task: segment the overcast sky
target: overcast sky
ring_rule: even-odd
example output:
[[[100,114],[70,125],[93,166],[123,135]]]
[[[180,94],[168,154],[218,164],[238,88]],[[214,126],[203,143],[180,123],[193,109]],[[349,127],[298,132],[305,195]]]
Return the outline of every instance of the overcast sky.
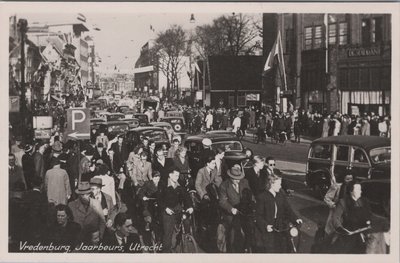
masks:
[[[121,69],[132,69],[140,53],[140,48],[149,40],[155,38],[158,32],[163,31],[174,24],[182,25],[184,29],[193,29],[197,26],[210,23],[216,18],[224,14],[222,13],[216,13],[210,14],[200,13],[198,14],[194,13],[196,23],[190,23],[191,13],[184,14],[180,13],[174,14],[158,14],[142,13],[138,14],[86,13],[82,13],[86,18],[88,27],[94,25],[100,29],[100,31],[91,30],[87,35],[93,36],[97,52],[102,59],[101,68],[103,70],[108,68],[110,70],[114,69],[114,65]],[[37,13],[21,14],[17,14],[17,18],[24,18],[28,20],[29,25],[34,25],[35,23],[44,24],[54,24],[71,21],[76,21],[77,13],[65,14],[41,14]],[[150,29],[150,25],[154,28],[155,32]]]

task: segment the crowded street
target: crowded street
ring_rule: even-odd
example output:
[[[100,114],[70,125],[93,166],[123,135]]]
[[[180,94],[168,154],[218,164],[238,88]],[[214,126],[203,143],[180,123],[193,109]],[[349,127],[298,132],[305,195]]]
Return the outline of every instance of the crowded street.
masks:
[[[364,68],[347,70],[347,63],[356,63],[356,56],[363,56],[361,63],[368,64],[367,55],[377,56],[389,49],[350,49],[343,52],[344,30],[351,26],[345,15],[251,14],[236,13],[204,16],[195,14],[162,17],[166,20],[182,19],[182,24],[151,23],[149,33],[127,35],[123,29],[111,26],[148,18],[123,16],[117,18],[80,14],[62,23],[22,14],[10,17],[8,188],[9,203],[8,250],[13,253],[214,253],[390,254],[391,231],[391,138],[390,85],[383,79],[374,80],[374,68],[368,69],[372,76],[361,82]],[[326,29],[305,27],[305,45],[304,62],[292,61],[288,46],[298,44],[276,21],[291,21],[295,28],[297,19],[323,22],[336,20]],[[249,40],[237,53],[234,46],[219,51],[209,46],[218,40],[211,32],[230,35],[220,27],[242,23]],[[319,47],[327,66],[320,71],[309,63],[319,57],[311,52]],[[121,50],[105,47],[110,33],[121,36]],[[368,17],[376,25],[387,26],[386,15]],[[337,82],[331,59],[334,48],[338,49]],[[382,55],[384,63],[380,76],[384,76],[387,69],[386,57]],[[379,88],[383,90],[363,90],[360,86]],[[373,38],[383,38],[375,28]],[[326,33],[325,40],[314,40]],[[137,55],[127,55],[133,49]],[[269,36],[260,33],[276,32]],[[330,48],[322,49],[322,42]],[[357,82],[351,77],[357,73]],[[352,84],[360,87],[351,90]]]

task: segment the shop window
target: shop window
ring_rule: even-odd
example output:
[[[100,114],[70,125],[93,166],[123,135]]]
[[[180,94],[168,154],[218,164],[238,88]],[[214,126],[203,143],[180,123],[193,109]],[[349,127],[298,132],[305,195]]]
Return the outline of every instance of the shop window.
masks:
[[[337,25],[335,24],[330,24],[329,27],[328,35],[329,39],[329,44],[333,44],[332,45],[336,44],[337,32]]]
[[[344,45],[348,44],[348,24],[345,22],[339,24],[339,45]]]
[[[362,43],[363,45],[367,45],[371,43],[371,20],[369,19],[363,19],[362,22]]]
[[[317,26],[315,27],[314,40],[314,48],[321,48],[322,46],[322,26]]]
[[[246,94],[243,92],[239,92],[241,93],[238,93],[237,101],[237,105],[240,106],[246,106]]]
[[[312,49],[312,36],[313,28],[311,27],[306,27],[305,30],[305,49],[308,50]]]
[[[337,155],[336,160],[341,161],[348,161],[349,153],[349,147],[347,146],[338,146],[337,149]]]
[[[348,83],[347,69],[339,69],[339,85],[340,89],[347,89]]]
[[[379,17],[372,19],[372,35],[371,33],[372,42],[375,43],[381,42],[383,37],[382,26],[382,17]]]

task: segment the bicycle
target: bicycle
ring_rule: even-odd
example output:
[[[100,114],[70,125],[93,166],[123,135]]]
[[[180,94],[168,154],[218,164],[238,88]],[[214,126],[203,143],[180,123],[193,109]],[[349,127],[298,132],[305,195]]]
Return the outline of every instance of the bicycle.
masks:
[[[177,228],[175,225],[176,241],[175,239],[176,244],[172,248],[174,252],[179,253],[198,253],[199,251],[198,245],[193,235],[194,230],[192,225],[193,217],[189,213],[184,210],[183,209],[181,219]]]
[[[161,242],[162,235],[161,235],[160,231],[161,227],[161,223],[159,219],[159,215],[158,204],[156,200],[156,198],[151,198],[145,197],[144,196],[143,201],[151,201],[152,203],[152,208],[153,214],[151,218],[152,218],[152,222],[150,223],[145,222],[146,225],[144,230],[143,233],[141,241],[143,245],[150,246],[155,246]],[[157,252],[155,249],[153,253]]]
[[[301,224],[297,224],[289,223],[287,227],[283,229],[278,229],[274,227],[273,226],[273,231],[279,233],[286,233],[289,242],[288,247],[289,251],[286,252],[291,253],[298,253],[300,246],[301,236],[300,238],[301,233],[299,229],[301,226]]]

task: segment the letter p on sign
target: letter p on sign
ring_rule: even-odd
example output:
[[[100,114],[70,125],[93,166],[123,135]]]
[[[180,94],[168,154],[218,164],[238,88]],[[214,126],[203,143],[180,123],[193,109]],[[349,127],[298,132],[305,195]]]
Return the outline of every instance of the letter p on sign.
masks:
[[[72,120],[72,129],[73,131],[76,130],[76,123],[81,123],[85,121],[86,117],[86,115],[84,111],[82,110],[72,110],[71,114]],[[79,117],[80,115],[80,119]]]

